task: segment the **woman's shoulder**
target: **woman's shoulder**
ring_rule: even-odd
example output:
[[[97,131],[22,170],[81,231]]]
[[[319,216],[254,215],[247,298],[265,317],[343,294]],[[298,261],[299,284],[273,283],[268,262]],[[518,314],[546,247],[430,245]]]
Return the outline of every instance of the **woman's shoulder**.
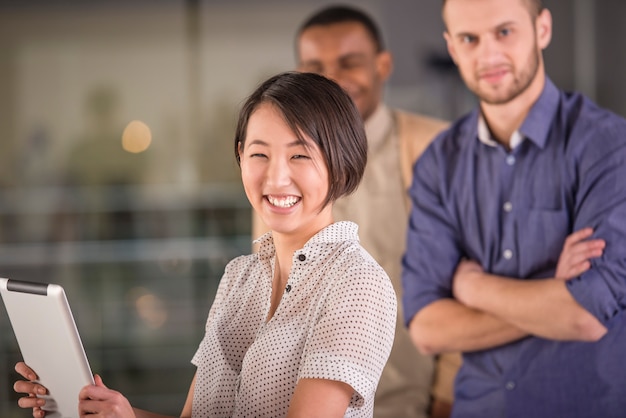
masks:
[[[235,283],[245,280],[252,275],[255,269],[257,269],[260,264],[260,259],[257,253],[242,255],[236,257],[228,262],[225,268],[221,283],[228,282],[231,286]]]
[[[386,278],[388,279],[386,272],[360,243],[358,233],[358,225],[350,221],[340,221],[333,224],[320,233],[310,241],[311,246],[319,246],[320,249],[318,254],[324,257],[325,262],[330,263],[333,271],[357,270],[368,276]],[[326,257],[326,253],[331,254],[331,257]]]
[[[352,241],[344,244],[341,249],[341,257],[337,257],[337,263],[334,267],[338,271],[342,272],[337,278],[349,287],[371,288],[372,290],[394,293],[390,278],[386,272],[382,267],[360,243]]]
[[[252,254],[240,255],[232,259],[227,263],[226,267],[226,271],[244,269],[259,262],[259,258],[257,252]]]

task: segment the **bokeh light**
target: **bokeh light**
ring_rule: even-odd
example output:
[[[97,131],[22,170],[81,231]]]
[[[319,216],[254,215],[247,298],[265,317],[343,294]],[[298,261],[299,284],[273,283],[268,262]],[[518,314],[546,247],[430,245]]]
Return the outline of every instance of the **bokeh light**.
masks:
[[[132,153],[140,153],[148,149],[152,140],[152,136],[150,128],[144,123],[138,120],[133,120],[125,128],[122,135],[122,146],[125,151]]]

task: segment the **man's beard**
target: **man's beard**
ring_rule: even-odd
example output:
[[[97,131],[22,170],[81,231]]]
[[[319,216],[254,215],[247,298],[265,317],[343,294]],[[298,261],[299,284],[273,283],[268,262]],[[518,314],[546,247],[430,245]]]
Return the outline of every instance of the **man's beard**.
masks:
[[[472,85],[468,84],[468,88],[479,98],[481,102],[492,105],[502,105],[510,102],[522,94],[532,83],[537,75],[539,67],[540,53],[536,48],[529,55],[528,64],[520,73],[516,74],[514,79],[510,86],[504,91],[499,91],[491,92],[479,87],[479,82]]]

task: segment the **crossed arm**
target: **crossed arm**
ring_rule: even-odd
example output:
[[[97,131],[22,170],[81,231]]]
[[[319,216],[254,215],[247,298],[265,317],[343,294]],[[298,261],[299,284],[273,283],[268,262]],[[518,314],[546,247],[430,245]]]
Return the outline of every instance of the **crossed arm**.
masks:
[[[453,280],[453,299],[441,299],[426,306],[415,315],[409,326],[411,337],[420,351],[429,354],[451,351],[472,351],[495,347],[531,335],[558,340],[596,341],[606,333],[606,328],[592,315],[577,303],[566,288],[566,281],[578,276],[590,268],[590,259],[601,256],[606,242],[599,239],[588,239],[593,232],[590,228],[585,228],[570,235],[565,241],[554,279],[520,280],[485,273],[475,261],[462,260],[457,267]]]

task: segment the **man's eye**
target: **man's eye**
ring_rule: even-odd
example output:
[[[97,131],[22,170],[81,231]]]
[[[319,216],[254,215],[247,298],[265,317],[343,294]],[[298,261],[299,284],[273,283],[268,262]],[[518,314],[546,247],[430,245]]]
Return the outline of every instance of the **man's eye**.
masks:
[[[316,64],[308,63],[309,64],[304,64],[300,66],[300,71],[305,72],[311,73],[322,74],[323,70],[322,66]]]
[[[501,35],[499,36],[505,37],[511,34],[511,30],[507,28],[502,28],[499,33]]]
[[[462,42],[466,44],[470,44],[475,42],[476,41],[476,37],[471,35],[464,35],[462,38]]]
[[[342,62],[341,66],[345,69],[351,69],[360,67],[362,64],[361,62],[357,61],[344,61],[346,62]]]

